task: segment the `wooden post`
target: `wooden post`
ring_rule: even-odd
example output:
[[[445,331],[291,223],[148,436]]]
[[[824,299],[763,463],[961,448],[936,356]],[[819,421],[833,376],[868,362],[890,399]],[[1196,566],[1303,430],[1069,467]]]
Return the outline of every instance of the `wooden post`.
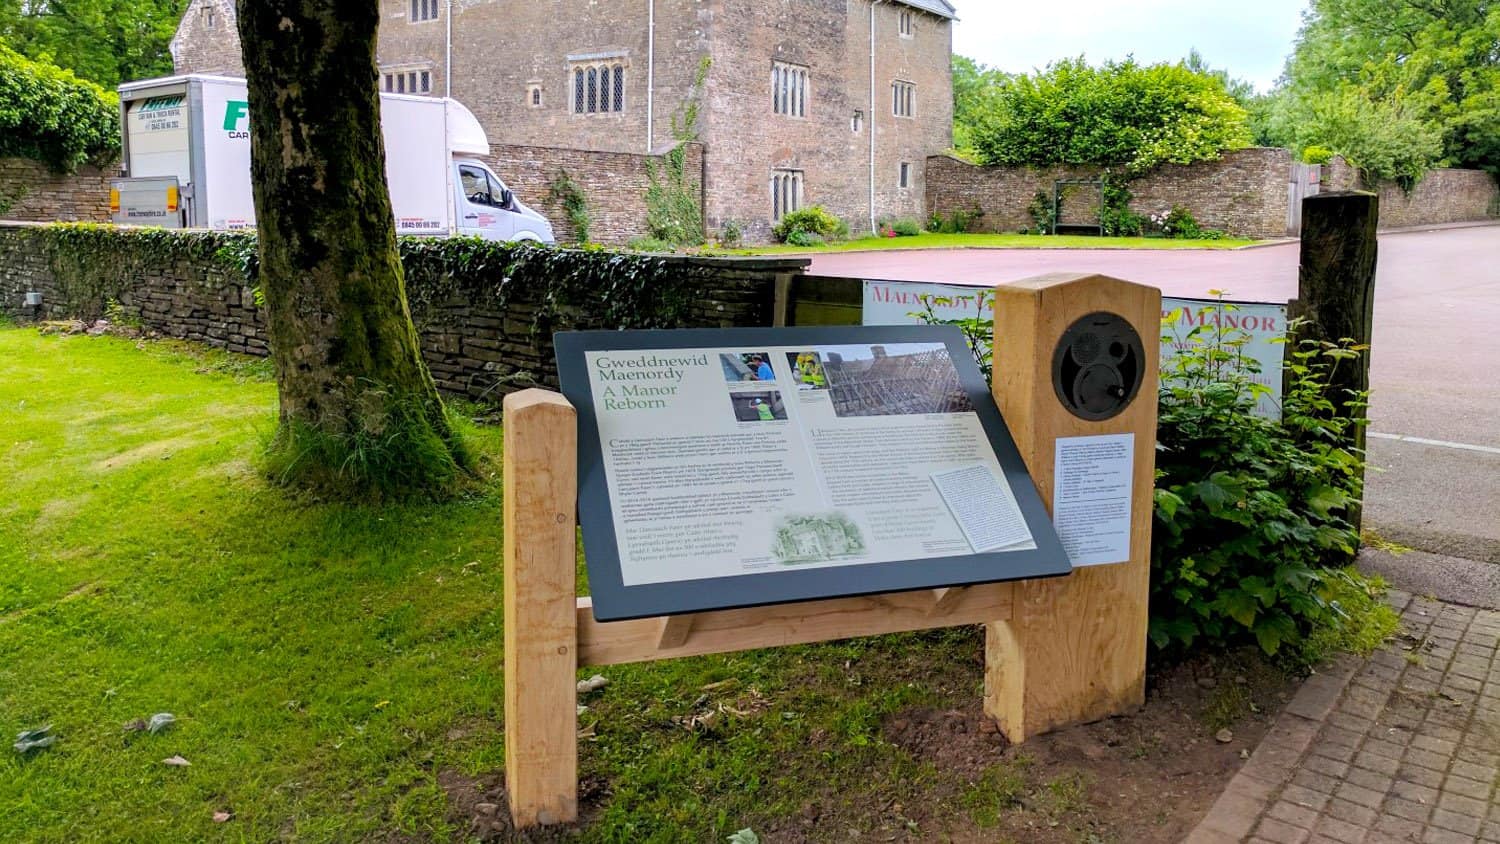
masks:
[[[1337,192],[1308,197],[1303,201],[1303,222],[1300,251],[1299,292],[1293,314],[1306,320],[1296,338],[1338,343],[1346,338],[1367,346],[1372,340],[1375,276],[1378,253],[1377,235],[1379,211],[1378,195],[1360,192]],[[1334,373],[1332,397],[1340,417],[1366,419],[1366,408],[1347,405],[1348,392],[1369,390],[1370,349],[1354,361],[1341,361]],[[1363,451],[1366,442],[1365,425],[1354,426],[1348,445]],[[1349,519],[1357,532],[1362,522],[1359,505],[1350,508]]]
[[[513,821],[518,828],[571,822],[577,819],[576,656],[576,563],[577,431],[575,410],[560,394],[533,389],[507,395],[503,403],[504,655],[506,784]]]
[[[1016,582],[1011,620],[987,623],[985,709],[1011,741],[1018,743],[1051,729],[1120,714],[1143,704],[1159,359],[1160,291],[1098,275],[1046,275],[995,289],[994,395],[1045,504],[1052,508],[1056,440],[1065,437],[1131,433],[1135,434],[1129,562],[1121,564],[1080,568],[1066,578]],[[1097,423],[1076,417],[1060,402],[1052,383],[1053,354],[1059,339],[1076,320],[1098,311],[1114,312],[1129,321],[1139,334],[1145,351],[1144,380],[1134,401],[1117,416]]]

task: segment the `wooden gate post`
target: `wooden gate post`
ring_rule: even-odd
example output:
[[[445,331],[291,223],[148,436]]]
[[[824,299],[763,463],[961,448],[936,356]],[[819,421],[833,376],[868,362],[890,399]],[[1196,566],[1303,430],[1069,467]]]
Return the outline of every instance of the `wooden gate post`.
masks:
[[[1102,276],[1053,274],[998,287],[995,291],[994,396],[1044,502],[1052,510],[1056,443],[1059,438],[1133,433],[1135,438],[1128,563],[1080,568],[1068,577],[1016,583],[1012,618],[986,625],[985,710],[1013,743],[1062,726],[1120,714],[1143,704],[1160,339],[1160,290]],[[1135,399],[1118,415],[1103,421],[1087,421],[1070,413],[1053,387],[1053,356],[1060,337],[1076,320],[1101,310],[1123,316],[1139,333],[1144,352],[1144,380]]]
[[[1295,339],[1337,343],[1347,338],[1368,347],[1373,337],[1373,311],[1378,248],[1379,197],[1375,194],[1351,191],[1323,194],[1304,199],[1299,271],[1299,291],[1290,316],[1306,319]],[[1353,361],[1342,361],[1333,374],[1330,393],[1338,416],[1351,419],[1367,419],[1367,408],[1350,399],[1350,391],[1368,391],[1371,354],[1369,348]],[[1366,445],[1366,425],[1357,425],[1350,429],[1346,446],[1363,451]],[[1348,507],[1347,518],[1358,533],[1362,525],[1362,504],[1356,503]]]
[[[577,436],[576,411],[561,394],[532,388],[506,396],[503,405],[504,654],[506,783],[512,819],[518,828],[571,822],[577,819],[576,654],[576,562]]]

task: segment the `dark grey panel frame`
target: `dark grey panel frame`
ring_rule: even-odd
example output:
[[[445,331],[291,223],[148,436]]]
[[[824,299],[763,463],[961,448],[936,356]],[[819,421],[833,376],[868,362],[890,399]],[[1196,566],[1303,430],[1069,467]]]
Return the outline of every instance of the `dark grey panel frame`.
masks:
[[[602,622],[826,599],[1067,575],[1073,570],[1043,503],[960,330],[952,326],[851,326],[847,327],[769,328],[562,332],[554,337],[562,393],[577,408],[579,432],[579,509],[595,619]],[[947,348],[1037,547],[1031,550],[769,572],[667,583],[624,586],[596,414],[586,363],[586,352],[914,343],[943,343]]]

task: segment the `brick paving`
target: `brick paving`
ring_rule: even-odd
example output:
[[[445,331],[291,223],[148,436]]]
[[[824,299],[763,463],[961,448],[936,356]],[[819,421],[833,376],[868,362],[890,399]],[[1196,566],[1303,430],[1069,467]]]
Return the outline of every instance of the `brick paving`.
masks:
[[[1365,660],[1344,658],[1308,680],[1202,822],[1187,839],[1188,844],[1250,841],[1254,844],[1371,844],[1473,842],[1500,844],[1500,612],[1470,608],[1394,592],[1390,600],[1403,616],[1402,638]]]

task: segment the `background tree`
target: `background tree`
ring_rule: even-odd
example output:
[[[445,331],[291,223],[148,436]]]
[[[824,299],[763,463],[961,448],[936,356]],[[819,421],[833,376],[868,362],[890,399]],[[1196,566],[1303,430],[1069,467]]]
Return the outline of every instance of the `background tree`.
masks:
[[[267,302],[269,336],[280,398],[280,425],[270,453],[273,471],[292,484],[348,495],[442,492],[456,480],[465,462],[464,452],[421,357],[407,302],[385,175],[385,155],[380,131],[375,52],[379,5],[368,0],[238,0],[238,25],[248,82],[253,186],[259,233],[260,282]]]
[[[1163,163],[1185,163],[1216,159],[1225,150],[1247,146],[1251,141],[1246,110],[1225,90],[1225,80],[1211,72],[1191,69],[1184,63],[1143,66],[1129,60],[1092,67],[1081,58],[1058,61],[1039,73],[1012,77],[983,100],[984,115],[973,125],[973,142],[982,163],[1000,165],[1114,165],[1139,174]]]
[[[1278,94],[1273,141],[1299,151],[1310,145],[1327,147],[1351,160],[1369,179],[1392,178],[1409,182],[1430,166],[1441,165],[1482,168],[1500,174],[1500,38],[1500,2],[1486,0],[1313,0]]]
[[[952,79],[954,99],[953,122],[953,147],[963,156],[977,160],[978,153],[974,146],[975,129],[993,109],[993,96],[1010,79],[1009,75],[997,69],[991,68],[965,56],[955,54],[952,58]]]
[[[123,81],[169,75],[173,67],[168,47],[188,0],[0,0],[0,40],[26,57],[55,64],[111,90]]]

